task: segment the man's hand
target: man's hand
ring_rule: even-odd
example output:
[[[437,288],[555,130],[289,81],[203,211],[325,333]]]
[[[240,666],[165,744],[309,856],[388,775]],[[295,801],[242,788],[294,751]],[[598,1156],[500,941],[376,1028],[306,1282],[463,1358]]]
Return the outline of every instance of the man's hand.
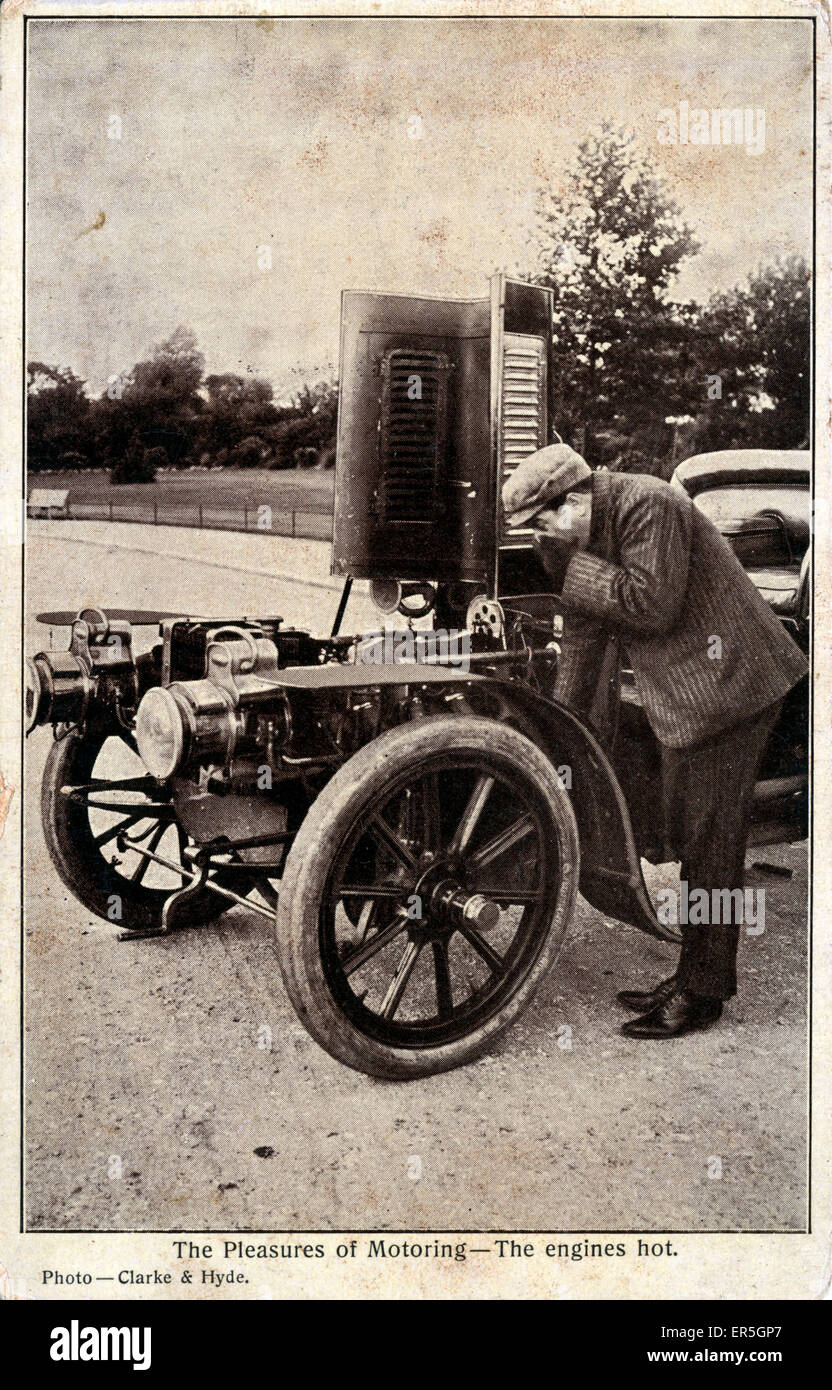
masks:
[[[567,538],[566,534],[562,537],[549,534],[538,533],[533,536],[533,544],[557,592],[561,592],[569,562],[575,553],[575,540]]]

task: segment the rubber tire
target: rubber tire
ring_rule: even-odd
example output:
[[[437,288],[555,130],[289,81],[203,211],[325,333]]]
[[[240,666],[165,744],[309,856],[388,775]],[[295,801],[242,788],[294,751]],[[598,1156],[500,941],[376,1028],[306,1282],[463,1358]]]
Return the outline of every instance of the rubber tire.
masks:
[[[281,886],[276,921],[277,950],[285,986],[297,1015],[313,1038],[335,1059],[356,1070],[388,1080],[410,1080],[449,1070],[473,1060],[517,1019],[555,963],[572,916],[579,877],[580,848],[576,820],[566,791],[561,787],[546,756],[524,734],[494,720],[477,717],[439,715],[393,729],[367,745],[342,766],[318,796],[291,849]],[[389,1046],[365,1035],[342,1013],[330,993],[320,959],[318,931],[319,905],[332,859],[365,804],[411,765],[416,771],[427,756],[441,751],[480,752],[487,748],[490,755],[502,754],[511,766],[520,766],[534,774],[551,810],[557,830],[563,880],[543,946],[524,981],[501,1009],[468,1037],[424,1050]]]
[[[83,807],[75,806],[59,791],[62,786],[84,783],[90,780],[94,764],[106,739],[97,735],[84,737],[75,732],[53,743],[45,766],[41,794],[41,819],[47,847],[52,862],[63,883],[88,910],[114,925],[127,930],[146,930],[161,927],[163,905],[173,890],[134,885],[111,868],[91,842],[93,838],[86,811]],[[212,921],[228,909],[212,894],[212,899],[201,905],[193,904],[191,919],[196,926]],[[115,924],[108,915],[109,900],[114,893],[122,898],[122,915]]]

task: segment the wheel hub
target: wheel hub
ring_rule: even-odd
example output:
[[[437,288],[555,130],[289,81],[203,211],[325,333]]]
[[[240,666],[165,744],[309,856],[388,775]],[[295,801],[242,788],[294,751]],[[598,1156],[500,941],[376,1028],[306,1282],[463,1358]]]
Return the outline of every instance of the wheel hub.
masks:
[[[500,912],[498,905],[479,892],[470,892],[454,871],[457,867],[450,859],[435,860],[425,855],[429,861],[412,891],[422,902],[422,916],[412,921],[417,930],[448,935],[464,925],[484,932],[493,929],[499,920]]]

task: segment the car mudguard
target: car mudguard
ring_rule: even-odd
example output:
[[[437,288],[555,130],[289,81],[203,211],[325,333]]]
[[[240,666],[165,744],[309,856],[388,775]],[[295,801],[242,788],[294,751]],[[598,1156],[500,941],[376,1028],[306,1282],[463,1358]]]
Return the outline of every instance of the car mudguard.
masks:
[[[682,937],[677,928],[659,921],[646,887],[626,799],[611,762],[589,725],[565,705],[540,695],[525,683],[498,680],[489,683],[499,686],[503,699],[522,712],[537,730],[537,739],[553,763],[553,769],[570,792],[581,841],[580,891],[587,901],[603,913],[628,923],[664,941],[678,943]]]

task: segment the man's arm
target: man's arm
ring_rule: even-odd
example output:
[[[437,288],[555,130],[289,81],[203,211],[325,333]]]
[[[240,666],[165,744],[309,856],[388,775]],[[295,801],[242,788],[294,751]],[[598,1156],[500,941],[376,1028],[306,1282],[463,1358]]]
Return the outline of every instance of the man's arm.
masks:
[[[692,524],[690,500],[666,489],[650,488],[634,495],[617,520],[620,564],[613,564],[585,552],[575,552],[569,560],[561,597],[568,610],[640,636],[658,636],[670,631],[679,617],[687,586]]]

